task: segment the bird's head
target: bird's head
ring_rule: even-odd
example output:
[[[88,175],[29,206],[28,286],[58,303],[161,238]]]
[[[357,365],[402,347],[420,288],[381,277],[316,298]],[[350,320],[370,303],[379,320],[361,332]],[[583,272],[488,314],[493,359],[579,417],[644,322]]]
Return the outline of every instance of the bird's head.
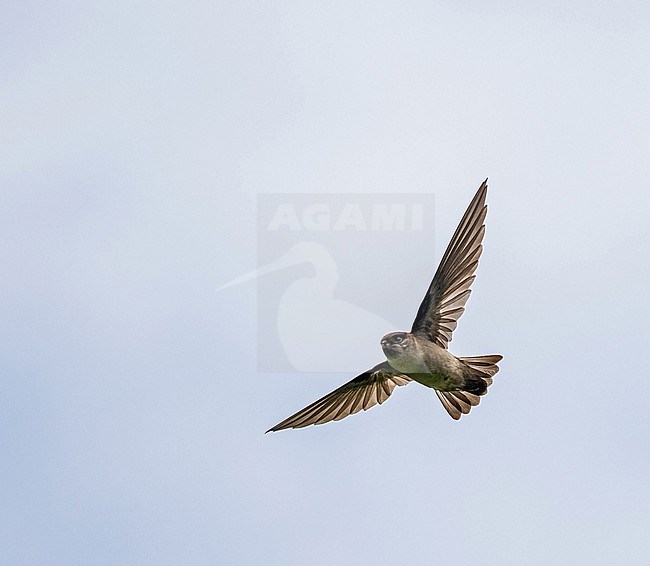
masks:
[[[384,336],[381,341],[381,345],[385,355],[390,359],[401,355],[408,351],[414,344],[413,336],[407,332],[393,332]]]

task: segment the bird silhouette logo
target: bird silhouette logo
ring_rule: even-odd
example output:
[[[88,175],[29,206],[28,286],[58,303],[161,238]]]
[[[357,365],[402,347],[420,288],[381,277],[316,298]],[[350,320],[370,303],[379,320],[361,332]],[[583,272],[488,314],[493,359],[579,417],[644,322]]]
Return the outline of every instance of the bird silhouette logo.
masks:
[[[350,364],[363,359],[364,354],[358,347],[358,339],[371,331],[386,333],[396,327],[381,317],[351,301],[335,298],[334,294],[339,278],[337,263],[324,244],[312,241],[303,241],[295,244],[280,258],[221,286],[220,290],[302,264],[310,264],[314,272],[304,277],[298,277],[282,290],[277,308],[277,332],[283,351],[292,367],[299,372],[322,372],[326,367],[329,372],[343,372],[350,369]],[[323,347],[323,337],[336,337],[337,356],[333,359],[328,349]]]

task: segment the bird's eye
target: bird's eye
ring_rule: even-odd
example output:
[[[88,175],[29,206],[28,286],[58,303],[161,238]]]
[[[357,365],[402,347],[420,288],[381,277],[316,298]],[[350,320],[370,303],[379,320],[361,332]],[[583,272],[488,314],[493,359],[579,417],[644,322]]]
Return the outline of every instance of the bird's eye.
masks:
[[[403,341],[403,338],[401,336],[397,336],[395,339],[396,342],[399,343]]]

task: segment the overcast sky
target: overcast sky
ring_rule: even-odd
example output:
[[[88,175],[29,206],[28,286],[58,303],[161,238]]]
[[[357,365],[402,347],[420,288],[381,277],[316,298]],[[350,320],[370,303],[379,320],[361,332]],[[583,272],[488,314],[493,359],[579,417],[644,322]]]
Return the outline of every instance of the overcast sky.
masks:
[[[650,413],[648,261],[650,238],[650,44],[648,3],[469,1],[441,2],[5,2],[0,19],[0,259],[1,366],[0,425],[0,564],[121,564],[354,565],[425,564],[472,565],[648,565],[650,518]],[[257,333],[278,332],[267,306],[259,305],[255,280],[219,291],[217,287],[258,267],[259,194],[400,193],[434,195],[434,238],[409,245],[364,237],[365,253],[354,256],[358,275],[340,268],[335,296],[351,303],[361,294],[372,313],[407,329],[449,238],[478,185],[490,176],[488,228],[477,282],[450,348],[458,355],[504,354],[501,370],[482,405],[455,423],[430,391],[416,383],[400,389],[382,406],[326,426],[263,435],[267,428],[354,376],[346,373],[258,373]],[[285,288],[311,274],[307,264],[264,276]],[[357,344],[370,364],[381,361],[380,336]],[[323,331],[322,344],[336,357],[337,334]]]

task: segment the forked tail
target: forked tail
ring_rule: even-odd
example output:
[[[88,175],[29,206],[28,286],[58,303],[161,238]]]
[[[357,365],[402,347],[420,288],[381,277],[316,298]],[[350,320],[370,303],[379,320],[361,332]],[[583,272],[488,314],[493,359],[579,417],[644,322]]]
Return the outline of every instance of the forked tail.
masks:
[[[485,391],[479,395],[465,391],[440,391],[436,390],[436,394],[451,417],[456,420],[460,419],[462,414],[468,414],[473,406],[477,406],[480,401],[480,397],[486,393],[488,388],[493,382],[493,376],[499,371],[498,362],[504,357],[500,355],[483,355],[485,356],[465,357],[458,358],[472,369],[474,376],[481,379],[485,384]]]

